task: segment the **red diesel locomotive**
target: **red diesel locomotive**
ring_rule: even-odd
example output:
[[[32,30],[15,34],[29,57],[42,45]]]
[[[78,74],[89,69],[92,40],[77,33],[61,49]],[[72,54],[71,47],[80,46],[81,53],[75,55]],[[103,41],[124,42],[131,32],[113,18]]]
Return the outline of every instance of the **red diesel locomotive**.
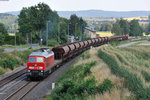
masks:
[[[38,50],[37,50],[30,54],[28,58],[27,69],[27,76],[30,77],[39,77],[39,76],[43,77],[47,74],[51,72],[63,62],[64,62],[76,56],[89,49],[90,49],[91,46],[96,47],[112,41],[119,41],[126,40],[128,39],[128,35],[123,35],[119,36],[105,37],[101,37],[85,40],[76,42],[60,46],[53,48],[52,51],[48,48],[42,48]]]
[[[52,70],[54,63],[54,55],[53,51],[49,50],[51,49],[46,48],[42,48],[40,49],[35,51],[30,54],[28,58],[27,69],[27,76],[37,77],[41,76],[43,77],[45,73],[50,73],[51,69]]]

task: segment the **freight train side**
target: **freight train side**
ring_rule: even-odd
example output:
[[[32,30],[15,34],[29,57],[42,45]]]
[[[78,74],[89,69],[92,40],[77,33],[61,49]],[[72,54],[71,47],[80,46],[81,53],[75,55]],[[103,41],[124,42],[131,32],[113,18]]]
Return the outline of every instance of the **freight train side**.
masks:
[[[120,35],[122,36],[105,37],[94,38],[85,40],[72,43],[71,43],[64,45],[53,48],[52,51],[48,48],[42,48],[38,50],[37,50],[30,54],[28,58],[27,69],[27,76],[30,77],[40,77],[38,76],[44,77],[46,73],[49,73],[53,71],[57,65],[58,65],[63,62],[65,62],[74,57],[91,48],[91,47],[95,47],[108,43],[108,42],[117,41],[127,40],[128,39],[128,35]]]

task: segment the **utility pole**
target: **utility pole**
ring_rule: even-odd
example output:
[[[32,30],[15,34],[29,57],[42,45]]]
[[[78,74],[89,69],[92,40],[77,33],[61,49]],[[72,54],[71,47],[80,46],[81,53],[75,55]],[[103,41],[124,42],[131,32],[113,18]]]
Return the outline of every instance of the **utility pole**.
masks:
[[[79,23],[76,23],[75,26],[75,39],[77,35],[76,32],[76,25]]]
[[[47,23],[46,34],[46,45],[48,48],[48,21]]]
[[[71,22],[69,22],[68,25],[68,35],[67,40],[68,38],[68,44],[69,42],[69,24],[71,24]]]
[[[46,26],[46,45],[48,48],[48,27],[49,29],[48,25],[49,27],[48,23],[51,21],[47,21]]]
[[[58,33],[58,43],[60,39],[60,24],[63,22],[59,22]]]
[[[16,48],[16,32],[15,34],[15,50]]]

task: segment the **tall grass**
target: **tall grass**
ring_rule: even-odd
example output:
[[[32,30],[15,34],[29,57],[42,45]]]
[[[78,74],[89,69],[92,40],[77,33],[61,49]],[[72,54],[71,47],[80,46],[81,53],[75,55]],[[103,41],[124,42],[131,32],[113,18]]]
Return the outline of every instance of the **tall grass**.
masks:
[[[99,50],[99,57],[103,59],[109,66],[114,74],[121,77],[125,78],[126,82],[126,85],[130,91],[131,91],[136,95],[137,99],[146,100],[150,100],[150,89],[149,84],[147,87],[143,81],[142,77],[139,76],[139,72],[137,72],[136,68],[131,70],[129,69],[133,67],[132,65],[131,67],[133,60],[130,60],[134,58],[136,58],[135,55],[128,55],[128,57],[126,56],[126,61],[120,56],[118,56],[116,52],[123,54],[123,51],[119,50],[117,50],[113,48],[113,49],[111,49],[111,50],[112,52],[109,51],[110,49],[108,46],[107,48],[103,48]],[[148,74],[147,76],[144,72],[144,74],[149,80]],[[126,52],[126,55],[129,54],[130,54],[130,52]],[[140,61],[140,58],[139,60],[137,59],[136,61]],[[124,57],[125,55],[125,54],[123,55]],[[139,71],[141,71],[140,68]],[[128,59],[130,58],[131,58],[131,59]],[[113,52],[113,50],[114,49],[114,50]],[[124,63],[125,62],[127,63]]]
[[[1,53],[0,58],[0,74],[4,74],[7,70],[8,69],[14,70],[13,69],[20,66],[24,63],[26,63],[29,55],[33,50],[26,50],[24,51],[16,51],[9,53]]]
[[[106,91],[110,91],[113,86],[112,82],[108,79],[105,79],[103,83],[99,84],[97,87],[96,82],[96,81],[94,77],[90,77],[85,79],[85,77],[91,73],[90,69],[96,65],[96,61],[91,61],[91,62],[74,66],[73,66],[66,71],[59,79],[57,82],[56,88],[53,90],[50,96],[50,99],[53,100],[83,100],[87,100],[87,98],[89,95],[93,95],[97,93],[104,93]],[[81,57],[82,59],[82,56]]]

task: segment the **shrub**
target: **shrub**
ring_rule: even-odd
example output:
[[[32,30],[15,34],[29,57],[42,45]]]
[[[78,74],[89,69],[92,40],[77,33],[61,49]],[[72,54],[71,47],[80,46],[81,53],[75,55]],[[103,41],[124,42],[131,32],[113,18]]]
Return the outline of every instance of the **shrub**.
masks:
[[[50,39],[52,40],[48,40],[48,46],[54,47],[59,46],[59,44],[56,40]]]
[[[143,76],[147,82],[150,82],[150,74],[144,71],[141,71],[141,72]]]
[[[8,58],[3,60],[0,62],[0,65],[4,68],[10,68],[12,71],[14,69],[15,65],[19,64],[18,65],[20,64],[18,60],[15,58]]]
[[[4,49],[2,48],[0,48],[0,53],[4,52]]]
[[[102,93],[108,90],[110,91],[111,89],[114,85],[112,83],[109,79],[105,79],[103,83],[98,85],[97,89],[99,93]]]

